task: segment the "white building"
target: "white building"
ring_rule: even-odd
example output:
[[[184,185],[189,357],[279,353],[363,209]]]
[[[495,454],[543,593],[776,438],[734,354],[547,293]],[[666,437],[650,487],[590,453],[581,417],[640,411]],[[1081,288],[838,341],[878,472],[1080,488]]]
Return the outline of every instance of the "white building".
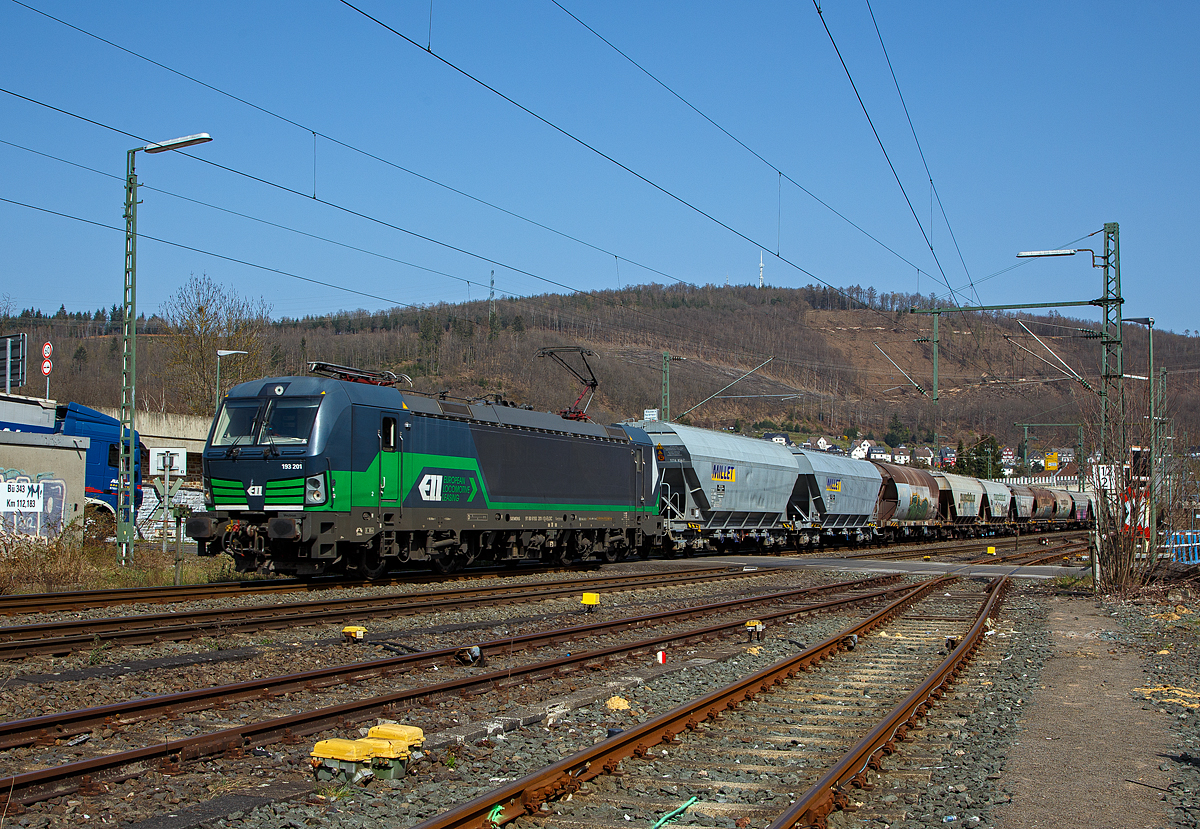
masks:
[[[877,444],[874,441],[867,439],[853,441],[849,453],[851,457],[859,460],[863,460],[867,458],[869,449]]]

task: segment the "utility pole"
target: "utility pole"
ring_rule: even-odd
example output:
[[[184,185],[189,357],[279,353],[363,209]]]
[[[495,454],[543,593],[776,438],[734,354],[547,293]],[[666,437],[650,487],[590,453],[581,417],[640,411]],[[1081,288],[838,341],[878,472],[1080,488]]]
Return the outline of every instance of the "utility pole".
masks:
[[[1077,249],[1026,251],[1017,254],[1019,258],[1067,256],[1082,252],[1092,253],[1092,267],[1103,268],[1103,293],[1100,298],[1088,301],[926,309],[910,308],[911,313],[934,314],[934,363],[936,367],[938,345],[936,337],[937,317],[944,312],[980,311],[1092,306],[1099,306],[1103,311],[1103,326],[1101,334],[1100,441],[1100,464],[1112,472],[1122,461],[1114,450],[1118,444],[1124,453],[1126,445],[1125,414],[1122,378],[1123,370],[1120,310],[1124,300],[1121,295],[1119,252],[1119,224],[1114,222],[1103,225],[1104,246],[1100,256],[1090,249]],[[1104,550],[1105,565],[1100,575],[1106,586],[1123,586],[1127,576],[1123,571],[1127,563],[1117,561],[1119,549],[1110,543]],[[1098,549],[1103,546],[1114,528],[1105,527],[1108,509],[1113,505],[1110,497],[1103,495],[1101,508],[1097,517],[1099,543]],[[1110,439],[1110,432],[1120,431],[1120,443]],[[937,398],[936,373],[932,397]],[[1115,428],[1109,421],[1115,418],[1118,424]]]
[[[186,148],[211,141],[210,134],[201,133],[133,148],[127,151],[127,171],[125,181],[125,204],[126,236],[123,299],[122,344],[122,371],[121,382],[118,469],[117,526],[120,566],[130,566],[136,538],[136,494],[139,465],[135,424],[136,402],[136,329],[137,324],[136,289],[137,190],[139,186],[135,169],[135,154],[140,151],[152,154]]]
[[[932,363],[933,376],[932,397],[934,408],[936,454],[936,463],[932,466],[941,466],[940,425],[937,405],[938,399],[938,365],[939,343],[938,327],[940,312],[933,314],[932,338],[924,337],[913,340],[918,343],[931,342],[933,346]]]

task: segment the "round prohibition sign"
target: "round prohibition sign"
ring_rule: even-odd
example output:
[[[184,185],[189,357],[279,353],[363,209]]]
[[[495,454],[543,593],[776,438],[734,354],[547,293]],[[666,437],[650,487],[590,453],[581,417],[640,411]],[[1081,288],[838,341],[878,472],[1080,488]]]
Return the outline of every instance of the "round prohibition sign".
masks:
[[[48,360],[52,356],[53,348],[50,342],[44,342],[42,349],[42,354],[43,358]]]
[[[53,366],[51,359],[45,359],[42,363],[41,369],[43,374],[48,377],[51,373]]]

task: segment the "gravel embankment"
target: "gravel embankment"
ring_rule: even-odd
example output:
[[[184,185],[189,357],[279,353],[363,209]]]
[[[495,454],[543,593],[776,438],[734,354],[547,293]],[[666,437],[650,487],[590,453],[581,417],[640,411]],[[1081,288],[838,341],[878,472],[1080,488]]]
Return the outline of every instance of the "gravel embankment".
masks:
[[[385,795],[391,805],[419,803],[430,813],[462,800],[464,791],[481,791],[509,765],[511,775],[523,774],[606,733],[611,724],[659,712],[706,688],[725,683],[747,664],[744,659],[712,678],[703,672],[685,674],[679,691],[664,696],[658,686],[674,687],[675,680],[659,678],[659,671],[673,672],[684,656],[672,651],[670,665],[653,667],[649,701],[638,704],[639,678],[628,678],[634,665],[617,663],[611,671],[534,683],[499,696],[492,694],[469,700],[456,698],[402,712],[396,718],[422,726],[431,737],[454,726],[471,735],[470,723],[488,722],[509,708],[528,707],[541,720],[551,703],[572,695],[583,708],[525,732],[492,735],[497,747],[475,746],[487,733],[480,730],[458,754],[434,743],[401,786],[405,796]],[[9,719],[262,676],[269,676],[381,655],[368,646],[339,645],[341,625],[298,629],[287,634],[227,635],[216,650],[206,641],[104,651],[8,665],[0,716]],[[211,808],[218,821],[240,801],[219,799],[311,790],[308,754],[316,736],[292,745],[275,745],[241,760],[221,760],[190,766],[181,775],[165,776],[150,770],[98,797],[66,797],[36,805],[12,822],[24,826],[127,824],[212,800]],[[523,605],[483,607],[371,622],[370,632],[423,649],[467,644],[517,633],[712,602],[847,578],[784,570],[733,582],[606,594],[600,610],[584,615],[575,600]],[[170,727],[181,737],[258,717],[262,705],[236,702],[224,710],[201,712]],[[158,723],[141,731],[103,729],[73,752],[80,757],[142,744],[132,739],[137,733],[153,734],[168,727]],[[62,746],[11,750],[0,762],[10,773],[64,760]],[[357,808],[370,808],[386,785],[378,783],[347,800],[330,795],[318,803],[293,807],[352,815]],[[596,711],[588,695],[602,702],[628,686],[635,713]],[[757,667],[768,664],[796,645],[774,642],[753,661]],[[363,695],[360,690],[332,688],[323,693],[324,705]],[[406,685],[437,681],[440,674],[431,671],[403,678]],[[819,619],[819,630],[839,630],[845,623],[834,616]],[[632,642],[655,634],[635,630],[625,636]],[[510,752],[508,746],[528,739],[531,747]],[[196,825],[200,815],[187,824],[175,817],[166,826]],[[439,793],[435,800],[424,797],[421,784]],[[247,811],[236,825],[256,826]],[[480,752],[479,757],[461,757],[467,748]],[[292,807],[264,806],[264,813]],[[358,736],[330,732],[319,737]],[[613,642],[588,642],[589,649]],[[802,624],[806,640],[817,641]],[[527,662],[549,657],[522,656]]]
[[[239,829],[288,829],[295,827],[407,827],[511,779],[518,778],[607,736],[608,730],[639,722],[787,656],[846,627],[845,618],[826,616],[771,630],[753,653],[742,639],[670,652],[667,665],[624,663],[611,672],[577,675],[473,699],[454,698],[396,713],[395,719],[424,727],[430,741],[403,781],[375,781],[363,788],[312,784],[306,755],[318,737],[358,735],[327,732],[291,746],[274,745],[262,756],[202,763],[176,777],[150,772],[119,785],[105,798],[75,797],[39,805],[6,824],[19,826],[136,825],[139,819],[159,820],[142,827],[235,827]],[[1052,649],[1046,621],[1046,599],[1058,589],[1052,584],[1025,582],[1010,594],[1003,615],[953,696],[935,709],[923,734],[941,759],[924,760],[928,784],[858,796],[867,803],[860,812],[831,815],[831,825],[931,829],[935,826],[989,827],[995,824],[994,807],[1011,799],[1004,778],[1007,753],[1019,733],[1020,720]],[[1162,763],[1174,780],[1166,797],[1174,811],[1174,827],[1200,826],[1200,692],[1196,678],[1200,673],[1200,594],[1176,587],[1130,601],[1106,600],[1102,609],[1122,626],[1112,643],[1146,655],[1143,707],[1172,715],[1178,756]],[[500,625],[498,608],[481,608],[440,619],[466,642],[488,626]],[[661,600],[697,603],[720,600],[730,587],[688,588]],[[604,612],[631,614],[635,605],[657,607],[661,598],[641,592],[619,597]],[[795,582],[801,576],[779,574],[752,584],[766,592]],[[431,620],[396,619],[396,635],[428,628]],[[302,631],[305,659],[316,659],[318,630]],[[488,725],[507,714],[528,724],[506,731]],[[722,825],[684,814],[671,825]],[[44,693],[81,682],[61,680],[36,686]],[[718,656],[705,664],[687,664],[693,655]],[[868,817],[878,810],[895,816],[886,822]],[[283,646],[251,645],[274,654]],[[528,606],[518,611],[532,619]]]

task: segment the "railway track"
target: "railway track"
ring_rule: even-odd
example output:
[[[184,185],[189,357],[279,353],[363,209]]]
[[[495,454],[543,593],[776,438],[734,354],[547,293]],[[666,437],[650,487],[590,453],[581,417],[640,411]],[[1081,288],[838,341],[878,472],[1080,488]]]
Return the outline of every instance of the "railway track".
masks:
[[[0,749],[30,744],[57,745],[100,726],[122,732],[151,717],[176,719],[213,706],[229,707],[246,700],[270,701],[293,694],[371,677],[395,678],[433,661],[458,672],[458,677],[430,685],[415,684],[408,688],[283,716],[268,717],[230,728],[35,770],[0,779],[0,807],[12,809],[70,792],[95,793],[104,781],[122,780],[152,767],[176,772],[187,762],[211,756],[237,756],[254,747],[280,742],[295,742],[302,736],[387,713],[421,700],[451,696],[473,696],[542,679],[560,677],[681,644],[740,634],[745,628],[745,612],[752,610],[758,620],[776,625],[805,614],[845,610],[909,591],[890,576],[807,588],[497,640],[480,645],[484,655],[500,661],[522,650],[548,644],[560,644],[624,630],[656,629],[698,618],[725,618],[698,628],[684,628],[605,648],[526,664],[510,664],[498,670],[472,673],[454,662],[456,650],[451,648],[203,690],[0,724]]]
[[[564,572],[595,572],[600,566],[597,562],[569,567],[535,566],[517,569],[506,567],[477,568],[448,575],[437,575],[423,572],[401,573],[377,580],[324,578],[311,580],[297,579],[260,579],[179,586],[165,586],[7,595],[0,596],[0,615],[15,615],[91,609],[131,604],[162,604],[254,595],[273,595],[300,592],[370,588],[417,584],[443,584],[482,579]]]
[[[527,568],[494,567],[476,568],[447,575],[437,575],[423,572],[397,573],[379,580],[347,579],[260,579],[179,586],[164,586],[6,595],[0,595],[0,616],[75,611],[132,604],[165,604],[244,596],[347,590],[417,584],[443,584],[474,580],[563,572],[576,573],[601,571],[600,563],[590,562],[569,567],[532,566]],[[974,551],[988,539],[978,539],[969,543],[953,544],[938,542],[917,548],[894,551],[876,550],[847,554],[844,558],[904,559],[930,554],[930,546],[934,547],[938,556]],[[784,549],[783,554],[813,553],[807,548],[800,551]],[[1007,542],[1005,538],[994,540],[997,547]],[[1060,534],[1047,534],[1038,537],[1053,539]]]
[[[484,828],[523,818],[522,826],[584,827],[639,825],[688,812],[707,820],[733,822],[738,826],[825,827],[833,810],[852,807],[852,788],[872,786],[871,779],[956,678],[980,644],[1008,582],[999,579],[984,587],[974,582],[948,589],[954,578],[944,576],[917,587],[867,619],[792,658],[697,699],[419,824],[417,829]]]
[[[182,612],[82,620],[74,619],[41,624],[0,627],[0,659],[14,660],[36,655],[63,655],[108,644],[142,645],[173,641],[185,641],[217,632],[274,630],[385,616],[405,615],[483,603],[502,604],[539,601],[597,591],[632,590],[709,581],[750,578],[770,572],[766,569],[745,570],[714,567],[686,572],[606,575],[546,583],[456,588],[452,590],[386,595],[364,595],[236,608],[193,609]]]
[[[902,560],[928,556],[940,558],[962,555],[978,555],[980,549],[990,546],[995,547],[998,553],[1011,542],[1013,554],[1020,553],[1021,537],[1017,536],[973,539],[966,542],[959,542],[910,546],[899,550],[874,550],[846,555],[849,559]],[[1025,535],[1026,553],[1045,549],[1040,542],[1044,540],[1052,544],[1070,543],[1078,539],[1086,539],[1086,533],[1076,532],[1041,534],[1035,536]],[[998,560],[989,556],[987,560]]]

